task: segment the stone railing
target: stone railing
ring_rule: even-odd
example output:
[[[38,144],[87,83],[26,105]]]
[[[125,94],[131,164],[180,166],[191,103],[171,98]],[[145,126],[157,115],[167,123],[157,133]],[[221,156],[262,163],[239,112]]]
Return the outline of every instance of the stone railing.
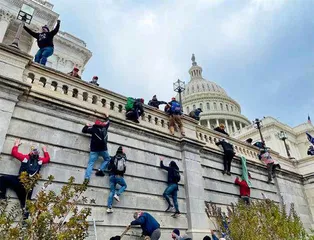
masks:
[[[7,60],[5,66],[2,66],[0,60],[0,74],[16,80],[22,81],[30,85],[30,94],[51,101],[55,101],[71,107],[86,111],[90,113],[101,117],[108,113],[115,121],[124,121],[125,124],[135,124],[125,120],[125,111],[124,107],[127,99],[126,97],[100,87],[95,86],[77,78],[72,77],[50,68],[44,67],[31,61],[31,57],[19,51],[14,50],[0,44],[0,58]],[[184,115],[183,120],[186,138],[202,143],[207,147],[220,151],[221,149],[214,144],[219,140],[226,137],[217,132],[198,125],[198,122]],[[169,121],[169,116],[162,111],[144,105],[145,113],[141,118],[140,124],[136,124],[137,128],[148,129],[156,133],[166,134],[171,138],[168,127]],[[248,160],[262,164],[258,157],[258,149],[241,141],[227,137],[234,147],[237,156],[245,156]],[[280,156],[274,152],[274,157],[285,163],[284,166],[287,170],[293,170],[294,167],[291,161]],[[180,136],[177,132],[175,137]],[[3,70],[8,69],[8,71]]]

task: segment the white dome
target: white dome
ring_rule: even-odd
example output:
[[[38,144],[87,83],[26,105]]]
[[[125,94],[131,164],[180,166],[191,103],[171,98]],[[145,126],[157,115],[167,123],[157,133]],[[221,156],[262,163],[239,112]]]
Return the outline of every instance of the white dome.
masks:
[[[189,82],[186,86],[183,95],[184,96],[196,93],[203,93],[205,92],[215,94],[223,95],[227,96],[227,94],[224,89],[214,82],[205,80],[206,79],[200,78],[198,79],[194,79]]]

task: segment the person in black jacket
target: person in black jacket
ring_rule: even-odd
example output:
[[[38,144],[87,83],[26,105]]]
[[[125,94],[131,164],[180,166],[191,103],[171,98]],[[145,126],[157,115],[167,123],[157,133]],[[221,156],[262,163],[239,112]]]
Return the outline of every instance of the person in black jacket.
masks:
[[[40,33],[33,32],[32,30],[25,26],[24,27],[25,30],[32,36],[37,39],[37,42],[39,49],[36,55],[35,56],[35,62],[39,63],[43,65],[46,65],[47,59],[53,54],[54,50],[53,37],[58,33],[60,26],[60,20],[57,20],[57,24],[54,30],[50,31],[49,32],[49,28],[46,25],[42,27],[42,32]]]
[[[135,123],[139,123],[139,118],[144,112],[143,106],[144,102],[144,99],[140,98],[141,99],[135,99],[132,110],[131,110],[126,113],[126,118],[135,122]]]
[[[177,194],[179,189],[178,186],[178,182],[180,181],[180,177],[179,168],[175,162],[173,161],[170,162],[169,167],[164,166],[163,162],[164,158],[160,157],[160,167],[168,172],[168,181],[167,179],[168,186],[165,190],[163,194],[163,195],[166,200],[168,204],[168,208],[165,211],[167,212],[173,210],[173,206],[170,201],[169,195],[173,196],[172,197],[175,209],[175,213],[171,216],[176,217],[180,215],[180,213],[178,205]]]
[[[104,176],[103,172],[107,167],[110,161],[110,157],[108,151],[107,145],[108,137],[108,130],[110,122],[108,118],[105,122],[98,120],[95,121],[94,125],[87,124],[83,127],[82,132],[85,133],[91,134],[90,151],[90,155],[88,165],[85,174],[85,183],[88,183],[92,172],[95,161],[97,160],[99,156],[103,157],[104,161],[101,165],[100,168],[96,174],[98,176]]]
[[[224,153],[224,169],[222,173],[224,174],[227,173],[229,175],[231,175],[231,163],[234,156],[235,155],[233,145],[227,142],[227,140],[223,139],[215,144],[218,146],[222,146]]]
[[[148,103],[148,105],[153,107],[159,109],[159,105],[166,104],[168,103],[164,101],[158,101],[157,97],[155,94],[152,99],[152,101],[151,99]]]
[[[107,207],[108,205],[107,213],[111,213],[113,212],[112,207],[113,201],[113,197],[117,202],[121,202],[119,196],[124,192],[127,187],[127,185],[123,177],[126,170],[126,162],[127,160],[126,155],[123,151],[123,149],[121,145],[117,150],[116,154],[115,156],[111,158],[110,163],[108,168],[110,171],[110,176],[109,180],[110,184],[110,193],[108,197],[108,202]],[[116,184],[120,185],[120,189],[119,189],[116,194]]]
[[[214,129],[216,131],[226,135],[229,136],[229,135],[225,130],[225,125],[221,123],[219,126]]]

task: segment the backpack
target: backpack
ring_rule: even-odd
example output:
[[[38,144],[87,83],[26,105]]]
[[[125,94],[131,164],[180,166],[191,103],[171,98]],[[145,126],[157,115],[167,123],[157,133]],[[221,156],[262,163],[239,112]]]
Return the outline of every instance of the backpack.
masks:
[[[108,128],[106,127],[102,127],[104,128],[99,129],[101,128],[98,128],[99,132],[98,130],[99,134],[97,133],[95,133],[96,138],[98,141],[99,142],[105,144],[107,143],[108,135]]]
[[[125,109],[127,112],[132,110],[134,106],[135,99],[131,97],[128,97],[127,100],[127,102],[125,106]]]
[[[257,142],[253,144],[255,146],[261,149],[262,148],[264,148],[264,144],[261,142]]]
[[[181,107],[179,103],[175,101],[171,102],[171,113],[180,114],[181,112]]]
[[[21,174],[23,172],[27,172],[31,178],[33,176],[40,171],[42,164],[43,163],[39,160],[39,156],[35,155],[30,155],[30,158],[28,160],[26,159],[23,160],[21,164],[20,171],[19,169],[19,174]]]
[[[175,169],[174,170],[174,180],[176,183],[180,182],[181,179],[179,170]]]
[[[115,167],[116,171],[123,172],[125,171],[126,167],[126,160],[124,156],[115,156],[113,163]]]

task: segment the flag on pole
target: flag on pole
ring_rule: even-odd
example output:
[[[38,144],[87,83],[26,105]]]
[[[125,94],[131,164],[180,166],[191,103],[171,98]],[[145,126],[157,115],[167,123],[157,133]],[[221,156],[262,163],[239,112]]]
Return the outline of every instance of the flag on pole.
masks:
[[[311,120],[309,114],[308,117],[308,123],[311,124]]]
[[[314,143],[314,139],[310,134],[306,132],[307,137],[310,143],[311,142],[313,145]]]

